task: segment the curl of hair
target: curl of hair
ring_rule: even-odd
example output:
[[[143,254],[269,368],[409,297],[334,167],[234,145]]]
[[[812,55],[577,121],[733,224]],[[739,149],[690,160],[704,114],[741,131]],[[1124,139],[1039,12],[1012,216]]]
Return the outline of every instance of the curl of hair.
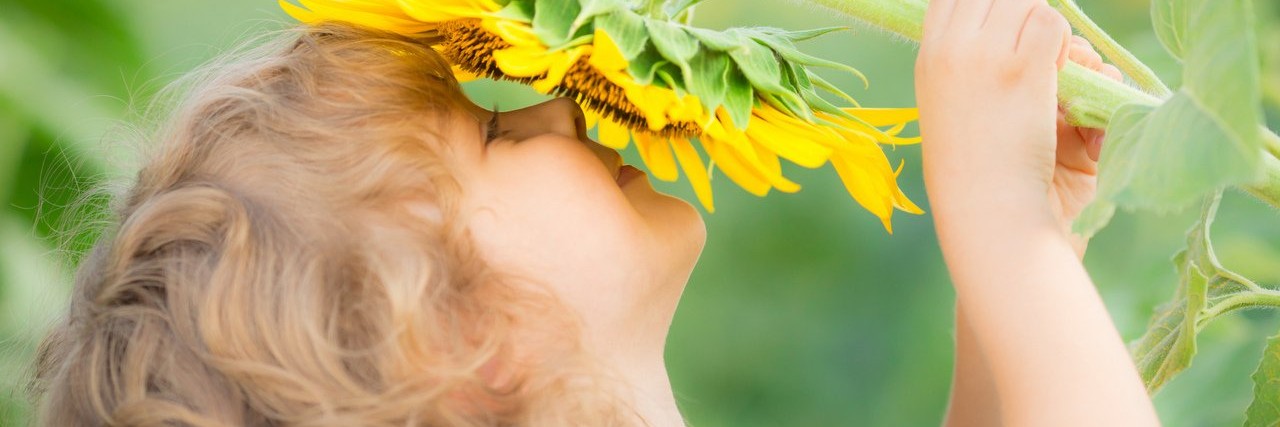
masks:
[[[449,148],[438,132],[462,102],[448,65],[430,47],[415,39],[337,23],[296,29],[286,38],[212,65],[185,83],[191,86],[161,130],[128,192],[115,200],[115,220],[79,267],[69,310],[41,345],[33,385],[43,425],[437,425],[626,425],[614,398],[590,378],[590,364],[572,350],[522,366],[510,381],[494,382],[490,373],[512,360],[509,350],[521,316],[558,311],[548,296],[510,286],[479,259],[457,219],[458,186],[441,154]],[[412,206],[426,205],[441,215],[434,222],[414,213]],[[576,349],[572,320],[559,337]]]

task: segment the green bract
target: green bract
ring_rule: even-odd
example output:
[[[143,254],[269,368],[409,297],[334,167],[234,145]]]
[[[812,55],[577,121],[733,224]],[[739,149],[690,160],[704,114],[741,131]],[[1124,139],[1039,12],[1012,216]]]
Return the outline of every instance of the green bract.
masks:
[[[540,40],[553,49],[563,49],[589,43],[593,29],[604,30],[616,44],[628,63],[628,72],[639,84],[660,86],[696,96],[708,112],[723,107],[738,129],[746,128],[753,107],[762,102],[794,116],[815,122],[814,110],[858,120],[823,98],[820,93],[825,92],[855,105],[854,99],[811,71],[812,67],[828,68],[850,73],[865,81],[865,77],[853,67],[806,54],[797,49],[794,43],[842,29],[827,28],[799,31],[788,31],[775,28],[734,28],[723,31],[708,30],[685,25],[672,18],[686,13],[698,1],[636,2],[621,0],[583,0],[557,1],[511,0],[504,5],[503,16],[529,21]]]

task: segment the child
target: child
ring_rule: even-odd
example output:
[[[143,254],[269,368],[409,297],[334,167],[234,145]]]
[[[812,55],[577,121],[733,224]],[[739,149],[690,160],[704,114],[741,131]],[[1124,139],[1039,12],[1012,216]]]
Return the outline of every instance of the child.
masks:
[[[337,24],[307,28],[289,45],[269,46],[245,61],[218,67],[192,93],[158,137],[158,148],[116,207],[120,224],[103,238],[81,267],[69,313],[42,346],[36,385],[44,425],[682,425],[662,361],[663,346],[674,309],[704,242],[704,224],[690,205],[654,191],[640,170],[622,165],[617,154],[587,140],[581,110],[565,99],[499,115],[467,103],[439,55],[414,39]],[[954,0],[937,0],[931,7],[919,72],[926,176],[944,250],[962,301],[956,394],[950,421],[956,424],[1154,425],[1150,403],[1062,228],[1092,193],[1092,160],[1077,130],[1062,127],[1055,172],[1053,62],[1066,45],[1065,27],[1050,8],[1029,0]],[[1004,126],[998,132],[977,132],[993,117]],[[1100,66],[1086,46],[1074,52]]]

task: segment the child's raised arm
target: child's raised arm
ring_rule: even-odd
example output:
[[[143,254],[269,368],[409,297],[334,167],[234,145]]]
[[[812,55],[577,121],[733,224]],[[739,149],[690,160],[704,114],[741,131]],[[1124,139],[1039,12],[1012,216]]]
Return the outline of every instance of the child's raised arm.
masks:
[[[1071,33],[1063,18],[1041,0],[931,0],[916,75],[924,158],[924,173],[941,246],[968,326],[960,329],[958,351],[982,356],[977,360],[958,359],[955,405],[987,405],[996,408],[1005,425],[1120,426],[1158,425],[1155,413],[1124,345],[1078,257],[1084,243],[1072,239],[1067,228],[1079,209],[1093,197],[1093,162],[1098,155],[1096,144],[1059,145],[1057,126],[1056,71],[1066,60]],[[950,422],[959,425],[975,420],[973,407],[953,407]],[[961,395],[990,387],[999,399]],[[990,373],[990,382],[964,375],[964,370]]]

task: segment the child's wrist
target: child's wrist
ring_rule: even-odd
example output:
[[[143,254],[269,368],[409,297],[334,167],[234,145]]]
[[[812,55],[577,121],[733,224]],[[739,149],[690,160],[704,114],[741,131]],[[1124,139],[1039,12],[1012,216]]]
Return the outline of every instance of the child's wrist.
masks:
[[[933,207],[937,232],[955,243],[967,245],[990,246],[1018,240],[1027,235],[1047,234],[1067,240],[1067,234],[1062,228],[1044,197],[1025,196],[1011,191],[991,194],[965,201],[935,201]]]

